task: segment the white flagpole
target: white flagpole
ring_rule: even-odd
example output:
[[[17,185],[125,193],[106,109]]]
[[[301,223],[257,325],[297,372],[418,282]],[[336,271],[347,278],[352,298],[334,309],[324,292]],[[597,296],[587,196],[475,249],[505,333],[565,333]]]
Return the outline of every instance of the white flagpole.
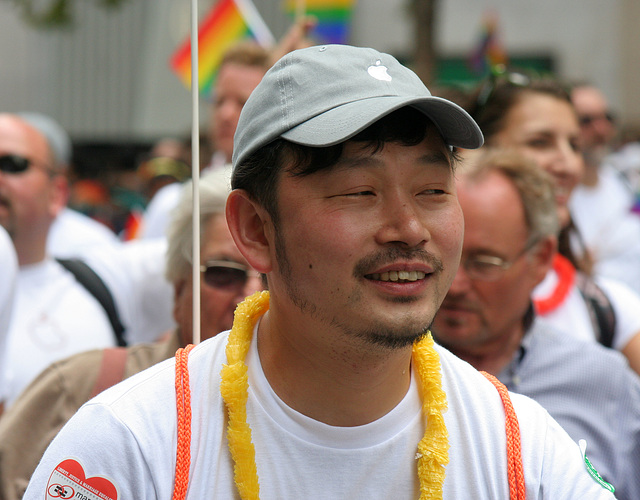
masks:
[[[200,208],[199,183],[200,167],[199,140],[199,88],[198,65],[198,0],[191,0],[191,83],[192,105],[192,129],[191,142],[192,154],[191,158],[192,166],[193,211],[192,218],[192,242],[193,250],[192,254],[193,300],[192,342],[197,345],[201,340],[200,323]]]

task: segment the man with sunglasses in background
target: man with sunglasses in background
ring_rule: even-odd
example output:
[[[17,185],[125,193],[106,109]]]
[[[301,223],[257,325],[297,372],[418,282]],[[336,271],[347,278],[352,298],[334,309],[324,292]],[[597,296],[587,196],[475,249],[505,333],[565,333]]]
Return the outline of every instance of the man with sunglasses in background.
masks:
[[[93,249],[99,246],[117,246],[120,242],[116,234],[104,224],[82,213],[65,206],[58,214],[52,224],[47,237],[47,251],[55,257],[62,258],[76,257],[83,249]],[[60,172],[64,175],[63,179],[68,177],[73,165],[73,146],[71,138],[67,132],[56,120],[45,114],[33,112],[20,112],[18,116],[34,127],[45,136],[55,158]]]
[[[18,257],[19,269],[13,313],[6,340],[5,362],[0,371],[0,381],[6,409],[35,376],[53,361],[84,350],[115,345],[114,331],[105,311],[96,299],[57,262],[48,255],[46,248],[50,228],[56,217],[67,204],[67,185],[63,162],[45,134],[27,120],[17,115],[1,114],[0,119],[0,223],[10,235]]]
[[[192,342],[192,271],[191,260],[192,238],[192,202],[191,183],[183,187],[181,199],[175,211],[169,229],[169,244],[166,259],[166,274],[174,289],[174,317],[178,326],[160,342],[129,347],[98,350],[82,353],[53,364],[33,382],[0,421],[0,497],[4,500],[18,500],[22,497],[29,478],[44,451],[57,432],[82,404],[98,392],[156,363],[173,356],[178,348]],[[202,238],[201,243],[201,327],[203,340],[230,328],[237,303],[246,296],[263,287],[257,272],[251,270],[233,242],[224,217],[224,210],[229,188],[229,169],[222,169],[208,173],[201,178],[200,189]]]
[[[581,83],[573,86],[570,95],[580,123],[579,145],[584,159],[584,171],[581,183],[573,191],[569,205],[573,219],[594,259],[596,273],[621,281],[640,293],[640,218],[631,211],[635,201],[632,185],[621,172],[627,168],[623,163],[614,159],[615,143],[617,136],[617,127],[605,96],[601,90],[591,84]]]
[[[617,499],[640,499],[640,385],[638,377],[630,370],[621,354],[594,343],[583,342],[560,333],[535,314],[531,299],[532,290],[546,275],[556,250],[558,223],[552,183],[545,172],[516,153],[495,151],[479,158],[458,179],[458,194],[465,221],[465,233],[460,267],[433,324],[434,337],[455,354],[477,368],[497,376],[511,391],[525,394],[540,403],[565,429],[575,441],[586,440],[588,458],[604,479],[615,486]]]

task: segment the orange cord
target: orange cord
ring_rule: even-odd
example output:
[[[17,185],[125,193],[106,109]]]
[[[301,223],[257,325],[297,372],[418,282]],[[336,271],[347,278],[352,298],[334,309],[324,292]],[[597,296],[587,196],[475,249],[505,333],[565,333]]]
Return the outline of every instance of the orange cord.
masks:
[[[507,389],[496,377],[486,372],[480,371],[497,389],[502,401],[505,411],[505,421],[507,444],[507,460],[508,476],[511,500],[525,500],[525,484],[521,451],[521,440],[519,423]]]
[[[185,500],[189,481],[190,459],[191,431],[191,393],[189,383],[188,358],[190,352],[195,346],[191,344],[179,349],[176,353],[175,380],[177,415],[177,447],[175,480],[173,496],[173,500]]]
[[[180,348],[176,353],[175,383],[177,412],[177,447],[175,481],[173,496],[173,500],[185,500],[189,481],[191,432],[191,393],[189,383],[188,358],[190,352],[195,346],[191,344],[184,348]],[[505,422],[507,442],[507,448],[508,476],[511,500],[525,500],[525,483],[522,463],[520,430],[518,420],[506,387],[494,376],[485,372],[481,372],[497,389],[502,401],[505,411]]]

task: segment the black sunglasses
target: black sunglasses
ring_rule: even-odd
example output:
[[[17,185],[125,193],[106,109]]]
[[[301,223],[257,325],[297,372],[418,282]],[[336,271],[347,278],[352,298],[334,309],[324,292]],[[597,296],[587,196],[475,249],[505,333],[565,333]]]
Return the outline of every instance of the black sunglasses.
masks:
[[[583,115],[579,117],[579,121],[581,126],[588,126],[593,122],[599,120],[605,120],[612,124],[615,122],[615,118],[613,114],[609,112],[605,112],[604,114],[596,115]]]
[[[211,260],[200,266],[200,269],[203,274],[204,281],[208,286],[224,290],[239,289],[243,288],[247,283],[249,276],[249,271],[248,267],[242,264],[231,261],[219,260]]]
[[[19,155],[12,154],[0,155],[0,171],[5,173],[14,174],[24,173],[31,165],[41,165],[43,169],[50,170],[46,165],[40,164],[33,160]]]
[[[0,158],[0,171],[7,173],[20,173],[25,171],[29,168],[30,164],[30,160],[21,156],[15,155],[2,155]]]

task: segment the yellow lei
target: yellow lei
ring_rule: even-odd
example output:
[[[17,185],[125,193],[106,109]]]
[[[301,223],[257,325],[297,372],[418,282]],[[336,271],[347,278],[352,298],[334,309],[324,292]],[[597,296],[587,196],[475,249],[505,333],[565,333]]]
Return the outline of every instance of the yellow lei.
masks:
[[[259,486],[255,456],[255,451],[251,438],[251,430],[246,419],[246,406],[248,395],[248,380],[247,367],[244,361],[248,352],[254,328],[257,321],[269,308],[269,292],[263,291],[250,296],[238,306],[226,348],[227,364],[223,366],[221,374],[221,393],[228,411],[228,437],[229,447],[234,463],[235,482],[241,498],[245,500],[259,500]],[[425,434],[417,446],[418,474],[420,481],[420,500],[441,499],[445,474],[445,467],[448,463],[448,434],[444,421],[443,413],[447,407],[446,395],[442,389],[439,356],[433,347],[434,343],[430,333],[414,344],[412,358],[421,383],[422,407],[426,422]]]

